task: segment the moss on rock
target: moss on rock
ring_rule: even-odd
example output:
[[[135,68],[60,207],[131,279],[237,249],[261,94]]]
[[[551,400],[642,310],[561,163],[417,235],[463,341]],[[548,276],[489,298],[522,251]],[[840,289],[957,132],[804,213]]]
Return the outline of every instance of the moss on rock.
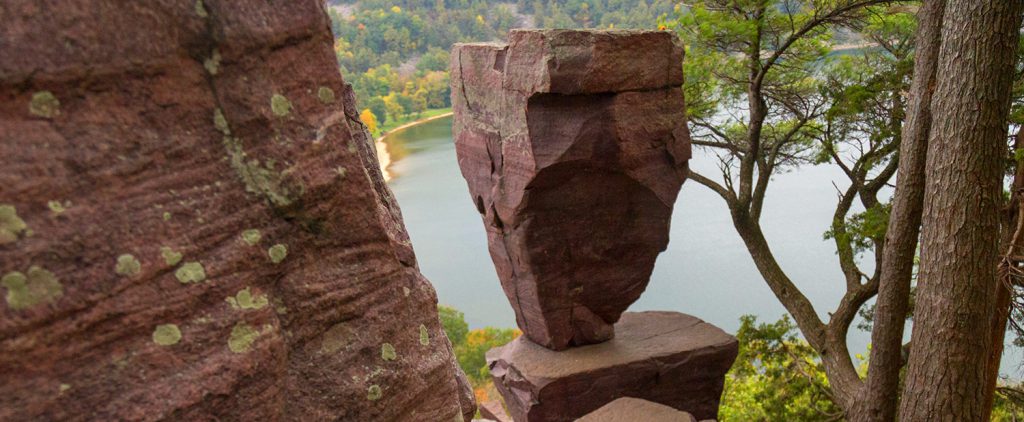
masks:
[[[18,235],[26,230],[28,226],[18,215],[15,207],[11,205],[0,205],[0,244],[12,243],[18,240]]]
[[[291,113],[293,106],[291,102],[287,98],[280,94],[274,94],[271,98],[271,107],[273,114],[279,117],[283,117],[287,116]]]
[[[178,343],[182,337],[179,327],[174,324],[162,324],[157,326],[152,334],[152,338],[153,342],[161,346],[170,346]]]
[[[0,284],[7,289],[6,302],[11,309],[18,310],[29,308],[41,303],[50,303],[54,302],[63,295],[63,286],[53,273],[37,266],[31,266],[26,274],[16,271],[5,274],[0,280]]]
[[[36,116],[48,118],[52,118],[60,114],[60,102],[52,92],[48,91],[41,91],[33,94],[29,107],[30,113]]]
[[[177,269],[175,273],[176,278],[183,284],[194,283],[200,282],[206,279],[205,269],[201,263],[192,261],[194,262],[187,262]]]
[[[115,267],[115,272],[120,275],[132,277],[139,274],[141,270],[141,264],[137,258],[130,254],[122,254],[117,259]]]
[[[234,353],[244,353],[249,351],[254,343],[260,335],[260,332],[246,323],[240,322],[233,327],[228,341],[228,348]]]

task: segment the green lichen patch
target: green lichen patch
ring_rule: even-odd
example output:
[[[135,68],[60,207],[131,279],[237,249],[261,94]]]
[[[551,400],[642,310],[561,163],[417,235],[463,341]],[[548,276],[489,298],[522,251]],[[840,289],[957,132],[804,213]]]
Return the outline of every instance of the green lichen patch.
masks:
[[[140,273],[141,269],[141,264],[137,258],[130,254],[122,254],[117,259],[115,270],[117,274],[125,276],[134,276]]]
[[[60,102],[51,91],[41,91],[33,94],[29,107],[29,111],[33,115],[46,118],[52,118],[60,114]]]
[[[343,179],[346,177],[347,169],[343,166],[339,166],[335,168],[335,171],[338,176]]]
[[[228,154],[232,167],[245,186],[248,192],[261,195],[271,202],[274,206],[283,207],[290,205],[293,201],[293,191],[297,191],[301,194],[302,189],[301,185],[296,189],[289,187],[284,174],[267,167],[262,166],[258,160],[250,160],[242,147],[242,142],[237,138],[225,136],[223,142]]]
[[[352,330],[343,323],[340,323],[333,326],[322,335],[320,352],[327,354],[333,354],[340,350],[351,342],[353,335]]]
[[[419,327],[419,341],[422,345],[427,346],[430,344],[429,335],[428,329],[422,323]]]
[[[63,383],[59,384],[59,394],[62,395],[67,391],[71,389],[71,385],[66,383]]]
[[[213,120],[216,128],[225,135],[230,135],[230,127],[228,122],[221,109],[219,108],[215,108]]]
[[[184,284],[201,282],[206,279],[206,274],[203,266],[200,262],[196,262],[187,262],[180,267],[175,271],[175,275],[178,280]]]
[[[11,272],[4,275],[0,280],[0,284],[7,289],[6,302],[11,309],[18,310],[29,308],[41,303],[53,303],[63,294],[63,286],[51,272],[37,266],[32,266],[25,274],[18,272]]]
[[[250,287],[247,287],[239,291],[238,291],[236,295],[227,297],[226,300],[234,310],[256,310],[261,309],[266,306],[269,302],[266,295],[253,294]]]
[[[218,73],[221,59],[221,56],[218,49],[214,49],[212,52],[210,57],[204,60],[203,65],[206,70],[212,75],[216,75]]]
[[[165,261],[166,265],[171,266],[177,265],[181,260],[183,256],[182,253],[175,251],[170,247],[165,246],[160,248],[161,254]]]
[[[270,258],[272,263],[277,264],[284,260],[286,257],[288,252],[286,246],[282,244],[276,244],[268,249],[268,254]]]
[[[234,353],[244,353],[249,351],[254,343],[260,335],[260,332],[251,326],[243,322],[239,322],[233,327],[228,342],[228,348]]]
[[[278,315],[283,315],[287,314],[288,310],[287,308],[281,300],[280,298],[274,298],[273,300],[273,304],[275,311]]]
[[[389,343],[384,343],[381,347],[381,356],[383,360],[388,361],[392,361],[396,359],[397,355],[396,351],[393,345]]]
[[[23,232],[29,227],[26,224],[18,215],[15,207],[11,205],[0,205],[0,244],[12,243],[18,240],[18,235]]]
[[[155,344],[162,346],[169,346],[177,344],[181,340],[182,335],[178,326],[174,324],[161,324],[156,327],[152,334],[152,339]]]
[[[371,401],[376,401],[382,398],[382,390],[380,386],[375,384],[370,386],[367,391],[367,399]]]
[[[241,236],[244,242],[250,246],[254,246],[259,243],[262,237],[260,230],[256,229],[249,229],[242,232]]]
[[[327,104],[333,103],[335,100],[335,95],[334,91],[330,88],[325,86],[319,86],[317,96],[322,103]]]
[[[291,102],[287,98],[280,94],[274,94],[271,98],[271,107],[273,114],[279,117],[284,117],[290,114],[293,107]]]
[[[162,217],[164,221],[168,221],[170,220],[172,216],[170,212],[164,212],[162,216]]]
[[[203,0],[196,0],[194,7],[196,14],[202,18],[206,18],[209,16],[208,12],[205,7]]]
[[[70,201],[66,201],[62,204],[60,201],[52,200],[47,203],[48,207],[55,216],[59,215],[66,211],[69,206],[71,205]]]

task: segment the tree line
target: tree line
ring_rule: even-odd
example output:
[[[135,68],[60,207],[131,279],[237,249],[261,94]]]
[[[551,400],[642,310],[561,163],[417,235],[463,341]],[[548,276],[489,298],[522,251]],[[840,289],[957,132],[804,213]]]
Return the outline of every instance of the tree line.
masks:
[[[525,27],[570,28],[655,28],[658,16],[674,11],[674,2],[667,0],[522,0],[497,3],[483,0],[361,0],[332,2],[327,5],[335,40],[335,52],[344,79],[353,85],[364,120],[376,136],[385,125],[415,118],[429,109],[443,109],[451,106],[448,73],[449,49],[456,42],[502,41],[510,29]]]

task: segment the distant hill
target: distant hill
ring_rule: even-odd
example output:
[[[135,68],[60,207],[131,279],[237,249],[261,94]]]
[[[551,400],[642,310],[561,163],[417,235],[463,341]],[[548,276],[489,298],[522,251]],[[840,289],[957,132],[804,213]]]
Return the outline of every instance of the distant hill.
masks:
[[[375,116],[375,125],[410,119],[429,109],[450,107],[447,81],[448,52],[453,43],[503,40],[510,29],[538,27],[553,28],[656,28],[659,16],[672,12],[676,2],[665,0],[563,0],[559,1],[525,0],[498,3],[480,0],[372,0],[342,1],[328,1],[328,11],[332,20],[332,29],[336,37],[335,48],[340,68],[346,80],[353,84],[361,109],[368,109]]]

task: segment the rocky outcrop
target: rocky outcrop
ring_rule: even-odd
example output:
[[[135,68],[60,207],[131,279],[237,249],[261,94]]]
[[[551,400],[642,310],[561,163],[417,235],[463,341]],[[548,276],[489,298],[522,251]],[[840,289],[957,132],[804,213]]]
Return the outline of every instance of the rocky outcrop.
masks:
[[[681,90],[683,49],[669,32],[614,31],[518,30],[510,32],[508,44],[464,44],[453,47],[451,68],[456,149],[462,171],[487,230],[489,248],[503,288],[515,311],[518,325],[532,341],[554,350],[608,340],[614,335],[612,326],[645,289],[657,255],[667,247],[669,223],[676,196],[687,174],[690,145]]]
[[[672,312],[641,312],[624,314],[615,326],[616,338],[600,344],[578,347],[558,352],[549,350],[521,337],[506,345],[488,352],[487,361],[496,386],[503,397],[510,413],[516,421],[573,421],[621,397],[639,398],[688,412],[700,420],[717,418],[718,403],[724,386],[724,377],[738,353],[738,341],[720,329],[691,316]]]
[[[380,174],[373,148],[335,63],[328,20],[320,1],[149,0],[142,2],[91,0],[65,3],[13,0],[0,4],[0,266],[0,374],[0,420],[463,420],[473,413],[472,395],[461,394],[451,349],[437,319],[435,292],[419,271],[396,204]]]
[[[620,398],[577,420],[577,422],[636,422],[640,421],[649,422],[697,422],[695,418],[688,413],[677,410],[667,406],[640,399],[630,398]]]

